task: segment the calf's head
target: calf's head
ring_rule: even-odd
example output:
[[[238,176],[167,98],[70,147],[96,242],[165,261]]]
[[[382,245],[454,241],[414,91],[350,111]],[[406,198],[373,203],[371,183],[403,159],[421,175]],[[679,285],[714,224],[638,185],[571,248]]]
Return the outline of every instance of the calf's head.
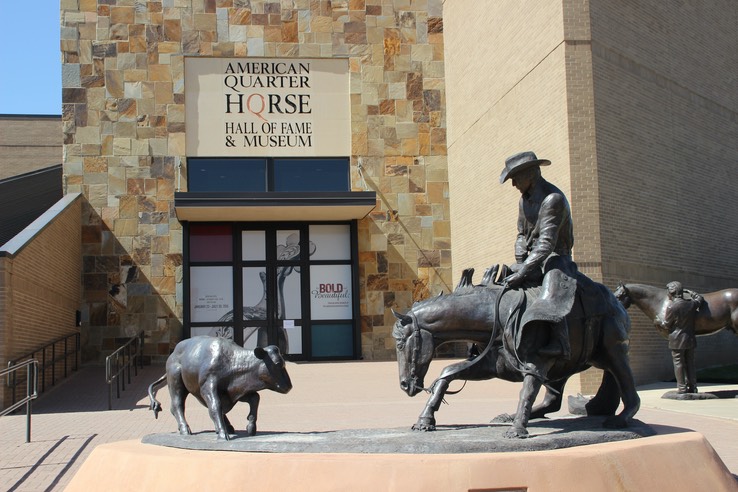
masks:
[[[280,393],[287,394],[292,388],[292,384],[286,369],[284,360],[280,352],[278,347],[272,345],[264,348],[258,347],[254,349],[254,355],[264,363],[259,371],[259,377],[265,384],[267,388]]]

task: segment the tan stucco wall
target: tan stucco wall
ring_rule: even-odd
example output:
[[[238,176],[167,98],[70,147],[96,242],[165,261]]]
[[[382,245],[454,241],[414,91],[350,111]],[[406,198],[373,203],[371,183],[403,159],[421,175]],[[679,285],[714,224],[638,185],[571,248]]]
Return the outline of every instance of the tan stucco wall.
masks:
[[[455,280],[464,268],[474,267],[480,275],[485,268],[495,263],[514,261],[513,252],[519,194],[509,183],[499,185],[499,177],[506,157],[524,150],[534,150],[540,157],[550,159],[553,164],[545,169],[545,177],[568,193],[570,189],[566,102],[566,77],[562,39],[561,5],[553,2],[488,2],[483,9],[474,0],[464,0],[444,3],[444,13],[447,33],[447,75],[449,110],[449,177],[451,197],[451,227],[454,244],[453,272]]]
[[[518,192],[496,184],[505,156],[528,148],[554,163],[543,170],[544,176],[569,194],[575,226],[574,258],[582,271],[613,289],[619,281],[664,285],[671,280],[681,280],[686,287],[705,292],[738,285],[738,235],[728,221],[738,213],[738,202],[732,191],[738,157],[734,144],[738,137],[737,94],[733,87],[738,71],[735,25],[738,5],[727,1],[675,9],[658,1],[626,5],[600,0],[577,0],[537,2],[500,1],[481,8],[473,1],[445,1],[449,122],[449,163],[455,279],[466,266],[482,269],[493,263],[511,260]],[[638,310],[632,308],[631,358],[638,383],[674,377],[668,347]],[[698,367],[733,362],[738,339],[729,332],[698,339]],[[583,376],[582,389],[595,388],[600,376],[594,372]],[[468,32],[485,33],[483,44]]]

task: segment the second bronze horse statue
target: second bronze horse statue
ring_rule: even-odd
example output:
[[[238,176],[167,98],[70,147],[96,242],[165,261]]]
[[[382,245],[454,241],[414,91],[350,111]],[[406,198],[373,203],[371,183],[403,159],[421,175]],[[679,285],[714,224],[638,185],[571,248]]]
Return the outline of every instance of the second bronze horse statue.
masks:
[[[704,303],[696,313],[694,327],[696,335],[709,335],[727,328],[738,334],[738,289],[733,288],[703,294]],[[668,298],[667,289],[636,283],[626,284],[620,283],[614,292],[615,296],[623,305],[627,309],[633,304],[643,311],[646,316],[653,321],[658,315],[663,319],[666,302]],[[669,333],[661,333],[666,337]]]
[[[609,416],[604,422],[605,427],[625,427],[638,410],[640,403],[628,358],[630,320],[625,309],[606,288],[587,279],[582,280],[596,290],[602,301],[601,315],[587,319],[580,301],[575,302],[575,309],[567,316],[572,354],[569,359],[544,357],[538,354],[538,349],[548,343],[550,330],[545,326],[526,327],[521,333],[516,330],[514,320],[519,319],[526,307],[526,298],[521,291],[508,290],[500,285],[460,286],[452,293],[414,304],[407,314],[394,313],[398,319],[394,326],[393,335],[396,340],[401,388],[411,397],[424,390],[430,391],[430,397],[413,430],[435,430],[435,415],[452,380],[485,380],[495,378],[524,383],[511,429],[505,435],[511,438],[528,437],[527,426],[530,418],[539,418],[560,409],[564,387],[569,377],[592,366],[604,369],[604,374],[598,393],[586,405],[587,414]],[[446,367],[430,388],[424,388],[424,379],[437,346],[448,341],[471,341],[487,347],[475,360],[459,362]],[[543,383],[548,390],[542,404],[532,406]],[[622,398],[624,408],[619,415],[614,415]],[[471,274],[465,271],[465,278],[471,278]]]

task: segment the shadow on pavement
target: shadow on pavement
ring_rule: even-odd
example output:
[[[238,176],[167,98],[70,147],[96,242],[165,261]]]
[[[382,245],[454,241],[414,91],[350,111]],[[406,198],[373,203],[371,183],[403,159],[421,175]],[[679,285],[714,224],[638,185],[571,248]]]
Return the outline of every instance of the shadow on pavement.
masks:
[[[81,412],[92,412],[109,410],[110,401],[112,404],[112,410],[132,410],[136,408],[148,408],[148,404],[138,403],[143,399],[148,397],[148,385],[159,377],[164,371],[164,366],[146,366],[139,368],[136,375],[131,375],[130,384],[126,378],[125,389],[120,389],[120,398],[114,384],[112,388],[112,399],[110,395],[110,386],[106,383],[105,374],[105,368],[101,366],[88,366],[81,369],[42,394],[33,402],[32,409],[33,414],[43,414]]]

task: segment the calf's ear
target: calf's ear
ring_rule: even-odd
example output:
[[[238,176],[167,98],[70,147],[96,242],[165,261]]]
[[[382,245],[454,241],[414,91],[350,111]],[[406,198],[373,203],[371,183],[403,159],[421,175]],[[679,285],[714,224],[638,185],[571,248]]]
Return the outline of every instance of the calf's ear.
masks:
[[[264,359],[266,355],[266,351],[262,348],[260,347],[256,347],[254,350],[254,355],[259,359]]]

